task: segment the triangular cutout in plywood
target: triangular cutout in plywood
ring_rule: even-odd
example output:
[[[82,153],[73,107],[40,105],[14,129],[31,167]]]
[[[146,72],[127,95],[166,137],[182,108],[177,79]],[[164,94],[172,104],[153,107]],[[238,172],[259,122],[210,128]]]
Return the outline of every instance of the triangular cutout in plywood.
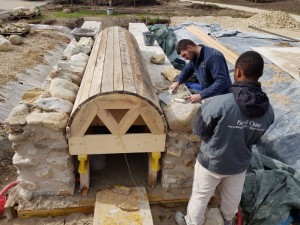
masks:
[[[119,124],[122,119],[126,114],[129,110],[130,109],[108,109],[108,110],[110,113],[114,118],[118,124]]]
[[[150,129],[149,128],[145,122],[142,116],[140,114],[135,121],[131,126],[126,133],[126,134],[135,133],[151,133]]]
[[[104,124],[98,116],[96,115],[92,122],[91,123],[89,127],[85,133],[85,135],[102,134],[111,134],[111,132],[109,130]]]

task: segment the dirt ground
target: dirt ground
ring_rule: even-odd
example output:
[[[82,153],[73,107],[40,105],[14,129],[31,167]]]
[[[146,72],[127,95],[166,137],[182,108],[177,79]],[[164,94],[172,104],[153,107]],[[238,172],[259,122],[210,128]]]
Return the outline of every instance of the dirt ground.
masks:
[[[234,10],[209,7],[196,6],[189,3],[181,3],[175,0],[166,2],[162,5],[156,5],[141,7],[124,7],[118,6],[114,8],[114,12],[119,14],[113,16],[97,15],[84,18],[87,20],[97,20],[102,22],[102,29],[111,26],[119,26],[128,28],[128,22],[141,22],[145,20],[145,16],[141,16],[141,14],[152,17],[166,18],[173,24],[190,21],[197,21],[205,23],[217,23],[226,28],[254,32],[247,27],[247,18],[254,14],[243,12],[239,12]],[[44,57],[48,51],[53,49],[58,42],[68,42],[69,40],[65,37],[52,32],[42,31],[44,32],[34,32],[25,38],[25,44],[21,46],[14,46],[13,52],[4,53],[0,51],[0,86],[11,80],[16,80],[16,74],[28,68],[33,68],[39,64],[44,63]],[[17,178],[17,172],[12,164],[13,150],[2,125],[0,125],[0,190],[6,185]],[[29,225],[36,225],[41,224],[50,225],[59,225],[63,224],[70,225],[87,225],[92,224],[93,217],[92,213],[88,215],[78,213],[68,216],[52,218],[36,218],[25,220],[14,220],[8,223],[4,218],[0,218],[0,224],[16,225],[20,224]],[[300,7],[299,0],[288,0],[276,1],[272,3],[260,3],[256,4],[245,0],[229,0],[225,3],[261,8],[259,9],[265,9],[280,10],[300,15]],[[152,213],[155,225],[163,224],[168,225],[175,224],[174,217],[174,213],[178,210],[185,211],[185,206],[174,208],[166,208],[159,206],[151,206]],[[275,31],[287,35],[298,37],[300,36],[299,31],[283,30],[277,30]],[[43,7],[46,13],[51,13],[58,5],[49,5]],[[56,18],[55,24],[60,25],[66,24],[66,20]],[[105,12],[106,7],[97,7],[98,12]],[[224,1],[214,0],[210,1],[224,3]],[[239,23],[236,22],[238,17]]]

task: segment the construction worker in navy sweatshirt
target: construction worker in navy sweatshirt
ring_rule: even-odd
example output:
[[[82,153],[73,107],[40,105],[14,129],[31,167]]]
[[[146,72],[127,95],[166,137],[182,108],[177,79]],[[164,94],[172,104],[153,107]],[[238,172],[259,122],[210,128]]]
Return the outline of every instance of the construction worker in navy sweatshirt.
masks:
[[[230,93],[209,98],[202,104],[197,112],[193,128],[195,134],[199,135],[202,140],[199,154],[197,157],[194,169],[194,176],[192,192],[189,202],[186,215],[180,212],[176,213],[175,218],[177,225],[203,225],[205,220],[205,213],[207,205],[217,186],[220,184],[220,210],[224,219],[224,225],[232,225],[232,219],[237,211],[241,198],[245,177],[246,171],[250,164],[252,156],[252,146],[260,142],[261,138],[274,120],[274,114],[273,109],[266,94],[262,90],[261,85],[258,81],[263,74],[264,63],[263,59],[259,53],[253,51],[249,51],[242,54],[237,60],[234,71],[234,78],[235,82],[230,89]]]
[[[218,95],[223,94],[229,93],[229,89],[232,84],[229,74],[227,64],[223,54],[217,50],[203,45],[197,45],[192,41],[188,39],[183,39],[178,42],[176,49],[177,53],[186,60],[190,60],[190,61],[177,77],[174,82],[170,87],[171,90],[176,91],[177,88],[195,73],[200,84],[202,89],[199,93],[191,95],[185,98],[192,103],[200,103],[202,99]]]

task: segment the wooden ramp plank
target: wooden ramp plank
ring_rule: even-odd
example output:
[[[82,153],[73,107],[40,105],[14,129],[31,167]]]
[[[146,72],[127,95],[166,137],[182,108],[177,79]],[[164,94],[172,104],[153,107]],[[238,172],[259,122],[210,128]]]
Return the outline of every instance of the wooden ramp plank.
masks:
[[[149,204],[145,187],[131,188],[131,192],[129,195],[125,195],[117,193],[115,193],[108,189],[104,189],[98,192],[97,193],[95,207],[93,225],[117,225],[121,224],[128,225],[153,225],[153,222]],[[119,208],[118,205],[123,203],[127,203],[134,207],[138,207],[140,209],[137,211],[125,211]]]
[[[297,80],[300,81],[300,72],[299,70],[300,66],[299,61],[300,63],[300,48],[298,47],[252,47],[253,50],[256,51],[265,57],[292,76]]]

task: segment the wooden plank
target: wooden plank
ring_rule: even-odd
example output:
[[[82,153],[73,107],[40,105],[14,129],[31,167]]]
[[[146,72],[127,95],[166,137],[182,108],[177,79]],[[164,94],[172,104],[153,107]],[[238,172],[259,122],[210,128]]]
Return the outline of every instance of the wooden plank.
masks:
[[[73,213],[79,212],[84,213],[92,213],[94,210],[94,205],[91,205],[87,206],[69,207],[63,208],[51,209],[47,209],[27,210],[19,210],[18,213],[18,218],[23,219],[25,219],[33,217],[39,217],[58,216],[64,216],[69,215]]]
[[[89,103],[85,105],[78,111],[73,119],[72,123],[70,127],[71,128],[70,133],[71,136],[83,136],[87,130],[91,123],[95,117],[98,111],[98,109],[97,105],[92,102],[89,102]]]
[[[141,109],[139,108],[141,107],[136,107],[138,108],[131,109],[128,111],[122,119],[119,124],[119,135],[124,135],[133,124],[140,114]]]
[[[73,113],[81,103],[87,99],[89,91],[86,91],[90,89],[90,88],[93,77],[97,57],[102,35],[98,35],[96,39],[91,53],[88,61],[84,75],[74,104],[72,113],[70,114],[74,114]]]
[[[114,84],[113,85],[114,80],[114,76],[113,78],[114,72],[114,63],[113,56],[114,58],[113,52],[114,54],[113,35],[114,35],[113,28],[111,27],[108,28],[108,33],[107,38],[108,40],[105,54],[105,58],[102,78],[101,89],[101,93],[110,92],[112,92]]]
[[[202,31],[197,27],[194,25],[192,25],[186,28],[188,30],[201,40],[204,44],[206,44],[211,47],[215,48],[224,54],[225,58],[232,64],[235,65],[235,63],[238,57],[238,55],[231,51],[231,50],[224,46],[219,42],[210,37]]]
[[[69,151],[71,155],[88,154],[106,154],[144,152],[165,152],[165,144],[166,134],[152,135],[154,134],[145,133],[147,134],[127,134],[123,136],[111,135],[86,135],[83,137],[69,137]]]
[[[299,70],[300,66],[299,61],[300,63],[300,48],[298,47],[252,47],[252,49],[256,51],[268,59],[279,67],[285,71],[297,80],[300,81],[300,72]]]
[[[151,106],[149,105],[144,105],[141,110],[141,114],[145,122],[149,128],[152,134],[161,134],[165,133],[165,129],[162,116]]]
[[[89,97],[93,96],[99,93],[100,91],[101,84],[102,80],[104,63],[105,57],[106,48],[107,44],[107,37],[108,31],[107,29],[102,32],[102,36],[100,45],[98,53],[95,67],[91,85],[90,88],[90,90],[86,89],[87,93],[89,90]]]
[[[137,94],[147,99],[147,91],[145,85],[144,87],[144,83],[142,74],[143,72],[139,66],[138,59],[136,54],[135,47],[132,42],[132,35],[131,37],[130,33],[125,33],[125,36],[127,43],[129,51],[128,52],[128,57],[129,55],[132,70],[134,83],[136,91]]]
[[[98,106],[98,110],[97,114],[100,119],[113,135],[118,135],[119,125],[115,119],[111,114],[109,111],[110,110],[100,108],[100,106]]]
[[[111,225],[116,224],[139,225],[153,225],[153,221],[145,187],[132,187],[131,193],[128,195],[124,195],[112,192],[111,190],[107,189],[102,190],[97,193],[95,207],[93,225]],[[125,203],[138,208],[139,210],[130,212],[122,210],[117,206],[123,203]]]
[[[122,91],[124,90],[123,86],[122,69],[121,56],[120,47],[119,28],[117,27],[113,27],[113,43],[114,47],[113,51],[114,69],[113,79],[114,77],[114,88],[113,86],[114,91]]]
[[[102,109],[129,109],[136,108],[143,100],[138,97],[132,95],[122,94],[111,94],[109,95],[105,95],[101,96],[94,100]],[[113,105],[112,103],[113,101]]]
[[[123,77],[124,91],[132,93],[136,93],[135,84],[134,84],[132,68],[131,69],[131,64],[128,51],[129,52],[127,44],[125,35],[124,30],[120,30],[119,36],[120,40],[120,54],[122,65]]]

